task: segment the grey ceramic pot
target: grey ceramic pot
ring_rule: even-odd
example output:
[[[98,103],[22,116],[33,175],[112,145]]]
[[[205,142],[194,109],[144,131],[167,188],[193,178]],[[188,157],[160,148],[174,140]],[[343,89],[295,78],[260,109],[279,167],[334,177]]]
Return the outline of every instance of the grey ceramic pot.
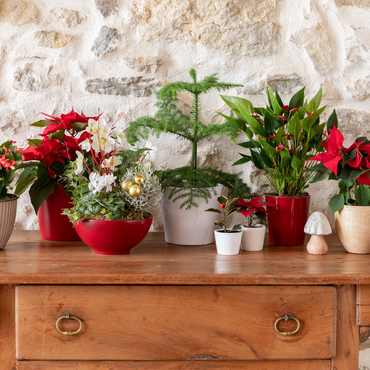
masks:
[[[0,200],[0,249],[4,249],[12,233],[14,226],[16,217],[17,205],[18,196],[12,194],[8,194],[9,199],[4,200]]]

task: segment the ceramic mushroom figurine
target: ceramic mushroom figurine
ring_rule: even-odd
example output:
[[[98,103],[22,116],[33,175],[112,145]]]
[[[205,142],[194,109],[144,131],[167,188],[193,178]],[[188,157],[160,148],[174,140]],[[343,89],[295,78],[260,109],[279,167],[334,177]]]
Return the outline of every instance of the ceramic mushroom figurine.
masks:
[[[309,218],[304,229],[304,233],[312,235],[307,245],[307,249],[308,253],[313,254],[326,254],[328,250],[328,247],[324,237],[324,235],[328,235],[332,233],[332,229],[326,216],[322,212],[318,211],[312,214]]]

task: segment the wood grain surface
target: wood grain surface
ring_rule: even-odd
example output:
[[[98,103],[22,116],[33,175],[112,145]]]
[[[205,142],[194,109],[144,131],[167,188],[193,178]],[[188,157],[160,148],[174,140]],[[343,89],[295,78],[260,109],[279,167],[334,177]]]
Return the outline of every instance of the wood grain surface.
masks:
[[[332,360],[332,370],[357,370],[359,365],[359,326],[356,325],[356,306],[354,303],[356,300],[356,286],[343,285],[338,287],[337,305],[338,309],[337,336],[336,355]]]
[[[153,361],[147,361],[139,362],[135,361],[121,362],[106,362],[100,361],[96,362],[84,361],[80,362],[60,361],[19,361],[18,370],[109,370],[200,370],[330,370],[330,360],[326,361],[316,360],[309,360],[307,361],[229,361],[175,361],[171,362]]]
[[[15,342],[15,287],[10,285],[0,285],[0,370],[16,370]]]
[[[332,287],[308,286],[297,287],[263,286],[234,286],[226,287],[204,286],[20,286],[16,289],[17,301],[17,358],[29,360],[246,360],[295,359],[327,359],[335,356],[336,310],[336,289]],[[82,332],[74,336],[64,336],[55,330],[55,321],[66,313],[79,317],[83,322]],[[301,328],[297,334],[285,337],[274,330],[275,320],[287,313],[295,315],[301,322]],[[293,331],[297,325],[294,321],[282,322],[278,325],[281,331]],[[69,331],[77,330],[76,322],[64,322],[62,330]]]
[[[325,255],[311,255],[306,252],[305,246],[266,246],[262,252],[242,252],[235,256],[218,256],[214,245],[187,247],[166,244],[162,233],[149,233],[142,243],[133,249],[131,254],[122,256],[104,256],[94,254],[92,250],[81,242],[52,242],[40,239],[39,231],[15,231],[5,249],[0,251],[0,284],[147,284],[234,285],[259,284],[272,285],[370,284],[370,255],[356,255],[346,253],[334,235],[327,237],[329,252]]]
[[[357,288],[357,294],[356,298],[357,308],[357,324],[359,325],[366,326],[370,326],[370,285],[358,285]]]

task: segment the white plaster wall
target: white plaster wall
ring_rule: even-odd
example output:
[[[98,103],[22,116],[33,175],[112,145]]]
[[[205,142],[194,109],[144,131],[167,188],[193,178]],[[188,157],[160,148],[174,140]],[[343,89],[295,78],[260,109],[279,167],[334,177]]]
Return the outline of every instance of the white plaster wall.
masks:
[[[22,146],[26,145],[25,138],[37,137],[38,129],[30,128],[29,124],[41,118],[39,112],[57,115],[74,109],[94,116],[100,108],[111,122],[123,112],[120,127],[127,127],[128,122],[142,115],[154,115],[155,90],[168,82],[188,78],[188,70],[193,67],[201,78],[211,73],[217,73],[222,81],[245,84],[245,89],[231,89],[228,94],[244,96],[256,104],[264,104],[266,97],[263,91],[264,83],[274,81],[284,100],[288,101],[292,94],[305,84],[310,97],[322,86],[327,117],[333,108],[337,109],[341,127],[349,143],[357,136],[370,135],[370,5],[368,0],[112,0],[37,0],[29,1],[3,0],[0,9],[0,142],[12,137]],[[239,157],[237,148],[226,138],[214,138],[200,145],[200,160],[202,164],[236,172],[243,171],[243,177],[256,191],[265,180],[249,164],[243,167],[229,167]],[[189,145],[169,135],[151,139],[158,150],[154,164],[156,168],[170,168],[186,165],[189,160]],[[125,78],[142,76],[145,81],[126,80],[129,95],[112,95],[92,93],[85,90],[86,81],[92,79]],[[309,191],[312,197],[311,211],[321,210],[333,220],[326,202],[336,191],[336,183],[325,182],[310,187]],[[228,111],[216,91],[202,98],[203,119],[207,122],[219,122],[217,111]],[[20,200],[16,228],[37,229],[38,224],[26,193]],[[147,72],[140,72],[124,59],[141,57],[160,59],[159,68],[149,67]],[[365,348],[361,355],[362,370],[370,368],[370,353]],[[111,41],[98,36],[102,26],[111,27]],[[162,229],[161,213],[159,209],[155,216],[154,229]],[[100,41],[100,56],[91,51],[96,38]],[[183,94],[180,99],[186,104],[191,101]],[[104,54],[109,45],[113,51]],[[67,14],[64,9],[78,11]],[[134,91],[140,89],[141,98]]]

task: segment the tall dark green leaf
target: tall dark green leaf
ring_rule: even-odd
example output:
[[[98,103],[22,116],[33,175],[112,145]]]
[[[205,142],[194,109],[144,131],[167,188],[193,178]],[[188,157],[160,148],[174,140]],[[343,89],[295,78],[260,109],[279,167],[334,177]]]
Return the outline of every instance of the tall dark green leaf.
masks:
[[[338,128],[338,120],[337,115],[335,109],[334,109],[332,113],[329,117],[327,122],[327,126],[328,130],[330,130],[332,129],[334,124],[335,124],[335,127]]]
[[[37,185],[38,179],[31,187],[29,192],[31,200],[31,202],[35,210],[36,214],[37,214],[40,207],[45,200],[53,193],[56,186],[57,186],[57,182],[55,181],[50,181],[46,184],[40,188],[38,184]]]
[[[294,94],[289,103],[289,110],[296,108],[298,108],[303,105],[304,101],[304,95],[305,87],[304,87],[296,93]]]
[[[342,209],[344,205],[344,195],[342,194],[336,194],[338,195],[334,195],[329,201],[329,206],[333,214],[338,211]]]

